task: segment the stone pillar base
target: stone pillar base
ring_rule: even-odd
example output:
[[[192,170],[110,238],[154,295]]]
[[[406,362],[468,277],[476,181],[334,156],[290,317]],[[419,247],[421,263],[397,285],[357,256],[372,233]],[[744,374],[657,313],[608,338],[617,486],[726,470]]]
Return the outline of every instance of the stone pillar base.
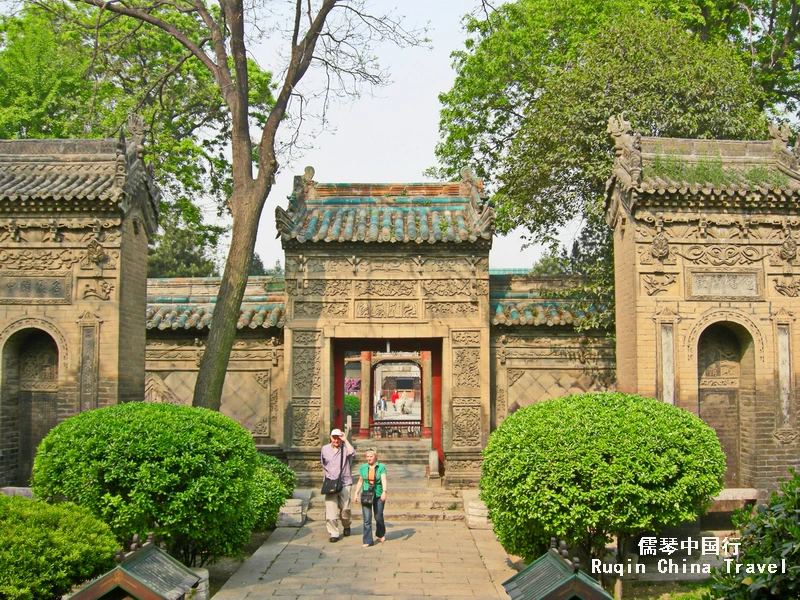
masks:
[[[445,452],[444,486],[448,489],[470,489],[477,488],[480,480],[481,470],[480,472],[481,458],[479,450],[472,452]]]
[[[309,450],[287,450],[286,453],[289,466],[295,473],[297,477],[297,488],[310,487],[312,488],[321,486],[323,475],[322,466],[320,460],[320,453],[321,449],[313,449]]]
[[[466,523],[469,529],[493,530],[493,526],[492,522],[489,518],[489,512],[484,502],[478,499],[479,500],[472,500],[467,503],[466,516]]]
[[[306,506],[304,500],[297,498],[290,498],[285,501],[284,505],[280,508],[276,525],[278,527],[302,527],[306,519]]]

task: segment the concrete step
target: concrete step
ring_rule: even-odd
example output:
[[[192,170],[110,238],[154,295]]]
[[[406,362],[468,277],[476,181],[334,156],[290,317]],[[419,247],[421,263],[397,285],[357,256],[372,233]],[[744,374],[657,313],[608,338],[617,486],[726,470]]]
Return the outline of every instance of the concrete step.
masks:
[[[462,521],[466,519],[463,511],[457,510],[425,509],[416,509],[392,508],[390,503],[388,503],[384,512],[384,517],[387,522],[398,521]],[[312,510],[310,508],[307,515],[309,520],[320,521],[325,521],[325,513],[324,508],[316,508]],[[360,506],[353,504],[351,506],[352,512],[351,517],[352,521],[357,522],[363,521]]]
[[[387,496],[390,506],[400,509],[427,510],[464,511],[464,502],[459,498],[437,498],[413,497],[392,495],[391,498]],[[309,511],[316,509],[324,509],[324,498],[321,497],[311,498],[309,505]]]

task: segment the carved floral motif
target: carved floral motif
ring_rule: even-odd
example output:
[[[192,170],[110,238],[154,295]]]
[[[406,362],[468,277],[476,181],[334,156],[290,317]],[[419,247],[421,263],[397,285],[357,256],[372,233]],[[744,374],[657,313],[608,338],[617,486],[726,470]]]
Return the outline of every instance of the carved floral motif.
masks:
[[[466,447],[479,446],[481,439],[481,431],[480,406],[461,406],[452,408],[453,414],[453,445],[457,447]]]
[[[259,420],[254,427],[253,432],[254,435],[269,436],[270,434],[270,416],[266,415]]]
[[[480,355],[480,350],[471,348],[460,348],[454,350],[454,356],[453,373],[455,382],[454,387],[459,388],[476,388],[480,387],[479,361]]]
[[[424,293],[431,297],[438,296],[438,297],[467,296],[471,295],[471,281],[464,279],[447,279],[445,280],[423,280],[422,285]]]
[[[800,279],[796,280],[793,276],[785,279],[775,278],[773,279],[776,291],[782,295],[789,297],[797,297],[800,292]]]
[[[715,245],[705,246],[694,245],[687,247],[689,248],[679,254],[693,263],[698,264],[717,266],[733,266],[737,265],[748,264],[759,261],[763,258],[758,248],[751,246]]]
[[[415,282],[411,281],[397,280],[365,280],[355,282],[356,295],[361,296],[395,297],[412,296],[415,294]]]
[[[508,385],[509,389],[512,386],[524,375],[525,371],[524,369],[512,369],[508,371]]]
[[[278,390],[276,389],[270,393],[270,403],[269,401],[271,419],[273,423],[277,422],[278,412]]]
[[[307,280],[307,286],[303,290],[305,294],[314,295],[344,297],[349,296],[350,292],[350,280]]]
[[[320,433],[320,411],[318,407],[292,406],[292,446],[318,446],[321,438]]]
[[[644,275],[643,277],[644,287],[647,294],[651,296],[667,291],[669,286],[677,281],[677,275],[666,274],[664,275]]]
[[[269,388],[270,380],[270,373],[266,372],[261,372],[253,374],[256,381],[262,388],[267,389]]]
[[[507,408],[506,405],[506,399],[505,390],[499,389],[497,392],[497,399],[496,404],[498,421],[502,420],[505,416]]]
[[[93,297],[102,300],[109,300],[111,296],[111,292],[114,290],[115,286],[106,280],[93,280],[85,283],[84,282],[82,296],[85,300],[85,298]]]
[[[316,345],[320,340],[320,332],[316,331],[295,331],[293,335],[295,345]]]
[[[481,460],[460,460],[448,459],[446,463],[446,469],[452,472],[476,471],[480,471],[482,462]]]
[[[433,317],[462,317],[477,316],[479,309],[478,305],[470,302],[428,302],[426,308],[429,315]]]
[[[346,317],[349,310],[349,305],[345,302],[294,302],[294,316],[297,318],[318,318],[322,316],[341,317]]]
[[[295,396],[312,396],[319,395],[321,388],[321,363],[320,359],[321,353],[320,349],[308,348],[294,348],[293,353],[293,387]]]
[[[15,270],[59,270],[71,268],[72,265],[80,260],[69,250],[26,250],[18,251],[9,250],[5,251],[0,251],[0,266],[6,269]]]
[[[452,340],[454,345],[480,345],[480,332],[476,331],[455,331],[452,335]]]
[[[182,404],[181,400],[175,395],[160,376],[151,372],[147,372],[145,379],[145,402],[163,402],[177,405]]]
[[[780,443],[785,445],[793,442],[800,434],[795,430],[787,428],[776,430],[773,435]]]

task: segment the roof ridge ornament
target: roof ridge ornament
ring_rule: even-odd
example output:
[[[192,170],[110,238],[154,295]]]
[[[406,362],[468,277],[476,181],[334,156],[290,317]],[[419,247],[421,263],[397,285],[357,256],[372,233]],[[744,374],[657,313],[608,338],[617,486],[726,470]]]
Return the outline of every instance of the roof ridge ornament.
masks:
[[[144,140],[147,129],[144,119],[140,114],[130,114],[127,119],[127,130],[132,136],[132,141],[135,145],[136,154],[138,158],[142,159],[144,154]]]
[[[778,163],[783,165],[792,170],[797,170],[800,157],[800,144],[796,141],[793,151],[789,149],[788,145],[792,135],[791,129],[787,121],[785,121],[779,125],[774,122],[770,121],[768,125],[769,134],[773,141],[773,150],[777,159]]]
[[[634,133],[630,122],[625,119],[624,113],[611,116],[608,120],[607,131],[614,143],[615,157],[614,171],[618,173],[620,169],[630,180],[632,185],[641,184],[642,176],[641,133]]]

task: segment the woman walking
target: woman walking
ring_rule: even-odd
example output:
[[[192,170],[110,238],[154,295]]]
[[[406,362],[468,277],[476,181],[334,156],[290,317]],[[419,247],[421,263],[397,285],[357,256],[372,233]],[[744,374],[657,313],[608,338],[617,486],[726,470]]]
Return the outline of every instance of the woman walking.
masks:
[[[359,472],[359,479],[356,487],[357,493],[355,503],[361,502],[362,506],[363,528],[362,547],[368,547],[373,545],[372,521],[374,512],[375,528],[375,533],[378,542],[385,542],[385,524],[383,515],[386,497],[387,478],[385,465],[377,462],[377,452],[370,448],[366,453],[366,463],[361,465]]]

